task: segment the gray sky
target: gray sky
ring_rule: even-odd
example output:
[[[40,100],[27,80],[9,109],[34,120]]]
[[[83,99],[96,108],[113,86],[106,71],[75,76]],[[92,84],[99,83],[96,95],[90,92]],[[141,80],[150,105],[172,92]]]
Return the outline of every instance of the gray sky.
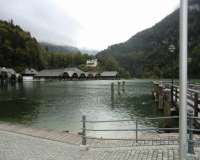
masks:
[[[19,25],[24,29],[31,32],[32,35],[38,39],[38,40],[62,45],[73,45],[81,48],[102,49],[107,48],[109,45],[125,41],[138,32],[153,25],[158,22],[178,7],[179,0],[0,0],[0,19],[8,20],[13,19],[15,24]]]

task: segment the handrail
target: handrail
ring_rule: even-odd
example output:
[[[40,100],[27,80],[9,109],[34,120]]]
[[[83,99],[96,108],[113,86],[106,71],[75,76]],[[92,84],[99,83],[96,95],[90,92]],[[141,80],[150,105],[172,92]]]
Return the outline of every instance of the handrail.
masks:
[[[86,129],[86,131],[93,131],[97,132],[100,131],[100,132],[104,131],[102,132],[107,131],[105,132],[109,131],[107,132],[112,131],[163,131],[161,130],[165,131],[163,130],[167,131],[172,130],[170,131],[175,130],[179,130],[179,128],[140,128],[136,129]]]
[[[135,133],[135,139],[131,138],[127,139],[126,138],[122,139],[116,138],[110,138],[111,141],[112,140],[132,140],[136,142],[137,143],[140,141],[142,141],[142,139],[138,137],[138,132],[149,132],[154,134],[155,133],[161,131],[165,131],[174,132],[179,131],[179,128],[163,128],[155,127],[143,128],[139,128],[138,122],[139,122],[138,118],[136,118],[129,120],[118,120],[100,121],[88,121],[86,120],[86,116],[83,116],[81,122],[83,123],[82,132],[82,144],[85,145],[86,145],[87,138],[88,139],[98,139],[98,138],[90,137],[86,136],[86,133],[89,132],[129,132],[134,131]],[[98,123],[117,122],[123,122],[134,121],[135,119],[135,128],[125,129],[91,129],[86,127],[87,125],[85,124],[90,123]],[[193,143],[193,132],[197,132],[200,133],[200,129],[196,129],[192,127],[193,121],[195,119],[200,119],[200,117],[196,117],[191,113],[190,112],[187,118],[188,118],[188,126],[187,131],[189,135],[188,140],[188,148],[192,149],[188,152],[192,153],[194,148],[194,146],[195,140]],[[170,116],[166,117],[146,117],[145,119],[149,120],[166,119],[176,119],[180,117],[178,116]],[[99,138],[101,140],[107,140],[104,138]],[[155,139],[151,140],[149,141],[155,141],[153,140]],[[109,138],[107,138],[108,139],[109,141]],[[169,138],[168,139],[169,141]],[[178,142],[178,139],[177,140]]]
[[[124,122],[135,121],[139,119],[140,118],[133,118],[135,119],[130,119],[118,120],[114,120],[100,121],[89,121],[87,120],[84,122],[89,123],[103,123],[118,122]],[[145,117],[142,119],[150,120],[165,119],[177,119],[180,117],[178,116],[167,116],[163,117]]]

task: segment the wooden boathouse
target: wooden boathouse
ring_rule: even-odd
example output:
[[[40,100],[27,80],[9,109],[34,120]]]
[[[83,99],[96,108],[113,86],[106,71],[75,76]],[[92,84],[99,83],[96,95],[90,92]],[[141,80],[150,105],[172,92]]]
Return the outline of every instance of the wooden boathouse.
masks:
[[[107,79],[119,79],[118,72],[116,71],[106,71],[101,73],[97,72],[85,72],[77,68],[65,68],[61,69],[45,69],[39,72],[38,73],[35,77],[37,79],[55,79],[72,80],[84,80]]]

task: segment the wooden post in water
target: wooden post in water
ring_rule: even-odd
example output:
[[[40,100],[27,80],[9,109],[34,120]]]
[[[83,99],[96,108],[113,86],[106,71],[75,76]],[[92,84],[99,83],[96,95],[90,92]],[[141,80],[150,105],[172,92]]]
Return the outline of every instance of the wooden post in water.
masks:
[[[118,95],[120,96],[121,95],[120,90],[121,82],[118,82]]]
[[[114,96],[114,83],[112,81],[111,86],[111,100],[113,106]]]
[[[154,93],[153,94],[155,102],[158,102],[159,90],[159,83],[155,83],[154,81],[154,92],[153,90]]]
[[[169,89],[165,89],[163,90],[164,94],[164,104],[163,109],[164,107],[164,116],[167,116],[165,117],[171,116],[171,90]],[[165,126],[166,128],[170,128],[172,123],[172,120],[170,119],[166,119],[165,122]]]
[[[163,85],[159,85],[159,89],[158,102],[158,108],[159,110],[163,110],[164,100],[164,96],[163,92],[164,88]]]
[[[123,81],[122,84],[122,91],[125,92],[125,81]]]
[[[194,116],[197,117],[198,117],[199,108],[198,107],[199,102],[198,97],[198,93],[195,93],[194,98]]]

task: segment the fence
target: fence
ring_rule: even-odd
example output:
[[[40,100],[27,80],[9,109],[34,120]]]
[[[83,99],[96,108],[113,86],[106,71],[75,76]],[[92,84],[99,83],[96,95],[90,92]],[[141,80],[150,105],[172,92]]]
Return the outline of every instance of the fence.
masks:
[[[163,131],[164,132],[178,132],[179,128],[158,128],[154,127],[148,128],[139,128],[139,119],[137,118],[129,120],[118,120],[100,121],[91,121],[86,119],[86,116],[83,116],[82,119],[82,145],[86,145],[87,143],[87,139],[91,139],[93,137],[88,137],[87,134],[87,132],[111,132],[109,131],[124,132],[131,131],[135,132],[135,137],[132,139],[119,139],[115,138],[107,139],[108,140],[131,140],[136,142],[137,144],[140,140],[144,140],[138,137],[138,133],[141,132],[148,132],[152,131],[157,132]],[[131,122],[129,121],[133,121],[135,122],[135,126],[134,128],[124,129],[93,129],[87,128],[87,124],[92,123],[92,124],[103,123],[110,123]],[[196,133],[200,133],[200,129],[196,129],[193,127],[193,123],[194,119],[199,120],[200,120],[200,118],[196,117],[195,118],[191,112],[188,116],[188,152],[190,153],[194,153],[194,149],[195,143],[199,143],[200,141],[198,140],[194,140],[193,138],[194,132]],[[168,117],[160,117],[144,118],[147,120],[158,120],[162,119],[164,120],[171,119],[169,120],[175,119],[179,119],[179,116],[172,116]],[[102,140],[105,138],[101,138]],[[93,138],[95,138],[94,136]],[[153,139],[152,140],[153,142]]]

